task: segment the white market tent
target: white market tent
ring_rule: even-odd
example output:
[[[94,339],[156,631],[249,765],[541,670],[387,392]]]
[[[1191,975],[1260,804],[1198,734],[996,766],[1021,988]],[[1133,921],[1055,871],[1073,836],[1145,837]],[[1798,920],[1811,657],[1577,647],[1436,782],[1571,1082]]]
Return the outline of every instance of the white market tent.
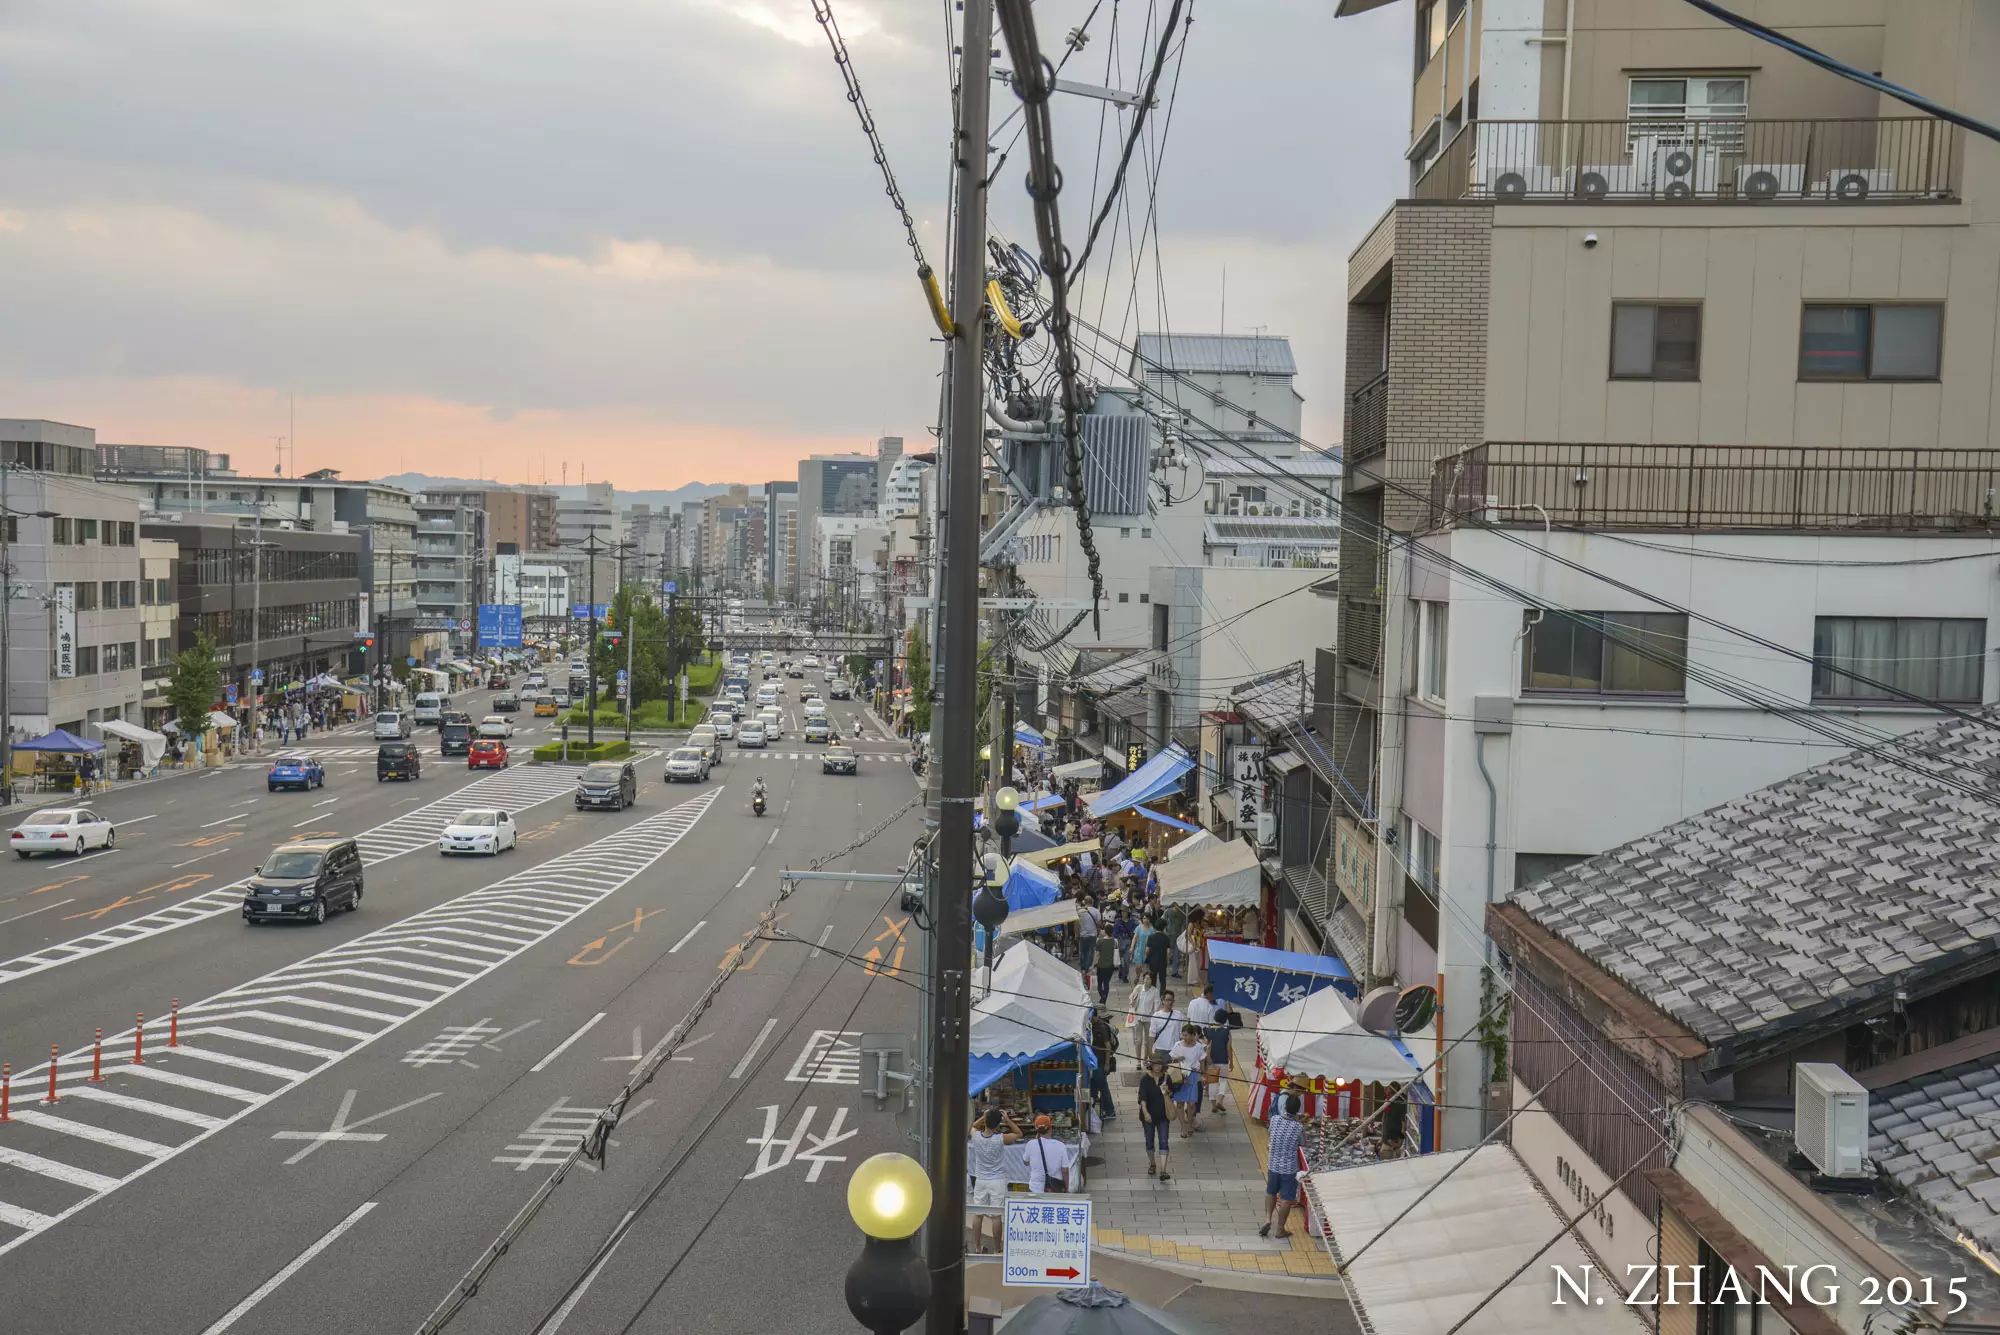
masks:
[[[1212,841],[1181,857],[1169,857],[1159,869],[1160,904],[1230,908],[1260,905],[1262,886],[1260,866],[1255,851],[1241,840]]]
[[[237,728],[237,722],[233,717],[220,711],[211,711],[208,717],[208,726],[218,731],[229,731]]]
[[[1042,1052],[1058,1041],[1079,1039],[1087,1033],[1090,1002],[1077,970],[1041,948],[1023,940],[1006,949],[992,967],[990,989],[973,1007],[969,1047],[975,1056],[1015,1056]]]
[[[1413,1056],[1406,1041],[1381,1036],[1363,1029],[1351,1004],[1336,988],[1327,987],[1257,1019],[1259,1050],[1264,1062],[1291,1075],[1371,1082],[1408,1082],[1418,1079],[1423,1063]]]
[[[113,719],[98,724],[99,730],[107,736],[136,743],[140,746],[143,766],[149,769],[158,764],[165,754],[167,739],[163,734],[124,720]]]
[[[1215,843],[1217,837],[1207,829],[1201,829],[1170,848],[1165,857],[1169,861]]]
[[[1095,758],[1086,758],[1056,766],[1051,772],[1057,780],[1096,778],[1102,773],[1102,762]]]
[[[1067,924],[1075,920],[1078,910],[1078,902],[1072,898],[1010,912],[999,929],[998,936],[1018,936]]]

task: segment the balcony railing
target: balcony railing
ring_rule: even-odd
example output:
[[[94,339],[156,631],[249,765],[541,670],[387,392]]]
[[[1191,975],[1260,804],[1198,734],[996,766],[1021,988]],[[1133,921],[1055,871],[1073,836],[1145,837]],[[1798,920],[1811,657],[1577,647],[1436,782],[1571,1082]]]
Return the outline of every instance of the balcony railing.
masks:
[[[1382,628],[1382,608],[1378,601],[1361,598],[1344,598],[1336,637],[1344,660],[1374,670],[1380,655]]]
[[[1474,122],[1456,135],[1420,178],[1412,192],[1418,199],[1806,201],[1943,200],[1957,198],[1958,128],[1931,117],[1818,120],[1756,120],[1725,118],[1561,121],[1491,120]]]
[[[1344,452],[1351,464],[1382,454],[1386,449],[1386,415],[1388,388],[1388,374],[1383,372],[1354,391],[1350,397],[1350,418]]]
[[[1978,449],[1933,449],[1532,443],[1492,442],[1435,461],[1432,482],[1433,524],[1442,528],[1478,520],[1539,522],[1537,506],[1554,522],[1589,528],[1646,528],[1970,531],[1996,528],[1996,489],[2000,489],[2000,452]]]

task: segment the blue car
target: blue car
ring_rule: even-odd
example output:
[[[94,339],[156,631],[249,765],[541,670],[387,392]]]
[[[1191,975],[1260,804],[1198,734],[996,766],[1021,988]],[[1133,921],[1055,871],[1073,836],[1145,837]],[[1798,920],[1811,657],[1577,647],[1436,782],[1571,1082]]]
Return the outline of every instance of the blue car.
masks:
[[[267,791],[274,792],[284,787],[307,791],[314,788],[323,788],[325,781],[325,771],[318,759],[302,756],[278,758],[272,765],[267,777]]]

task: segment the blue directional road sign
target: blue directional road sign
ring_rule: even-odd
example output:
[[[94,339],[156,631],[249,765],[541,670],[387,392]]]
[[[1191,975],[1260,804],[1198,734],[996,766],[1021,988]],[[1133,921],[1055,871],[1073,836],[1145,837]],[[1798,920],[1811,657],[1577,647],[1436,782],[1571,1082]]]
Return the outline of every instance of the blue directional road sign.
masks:
[[[571,612],[573,619],[586,620],[591,618],[593,614],[592,604],[572,604]],[[609,610],[609,604],[596,604],[594,608],[594,614],[597,619],[602,620],[607,618]]]
[[[510,604],[481,604],[479,608],[477,644],[482,647],[521,648],[523,644],[522,611],[521,606]]]
[[[252,683],[261,683],[264,678],[264,674],[263,669],[254,666],[250,671],[249,678]]]
[[[662,584],[662,590],[665,595],[673,595],[677,593],[677,581],[673,580],[665,580]]]

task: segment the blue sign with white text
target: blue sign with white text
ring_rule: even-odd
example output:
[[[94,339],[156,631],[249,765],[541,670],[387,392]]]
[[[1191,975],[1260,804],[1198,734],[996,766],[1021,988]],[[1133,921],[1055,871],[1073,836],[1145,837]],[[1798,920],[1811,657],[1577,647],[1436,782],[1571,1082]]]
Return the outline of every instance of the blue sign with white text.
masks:
[[[512,604],[481,604],[478,610],[478,624],[477,645],[484,647],[519,648],[523,646],[522,607]]]
[[[582,603],[572,604],[571,613],[573,619],[588,620],[593,616],[593,605]],[[596,604],[594,608],[594,614],[597,619],[602,620],[608,616],[609,604]]]
[[[667,580],[662,582],[662,590],[664,594],[673,595],[677,593],[677,581],[673,580]]]

